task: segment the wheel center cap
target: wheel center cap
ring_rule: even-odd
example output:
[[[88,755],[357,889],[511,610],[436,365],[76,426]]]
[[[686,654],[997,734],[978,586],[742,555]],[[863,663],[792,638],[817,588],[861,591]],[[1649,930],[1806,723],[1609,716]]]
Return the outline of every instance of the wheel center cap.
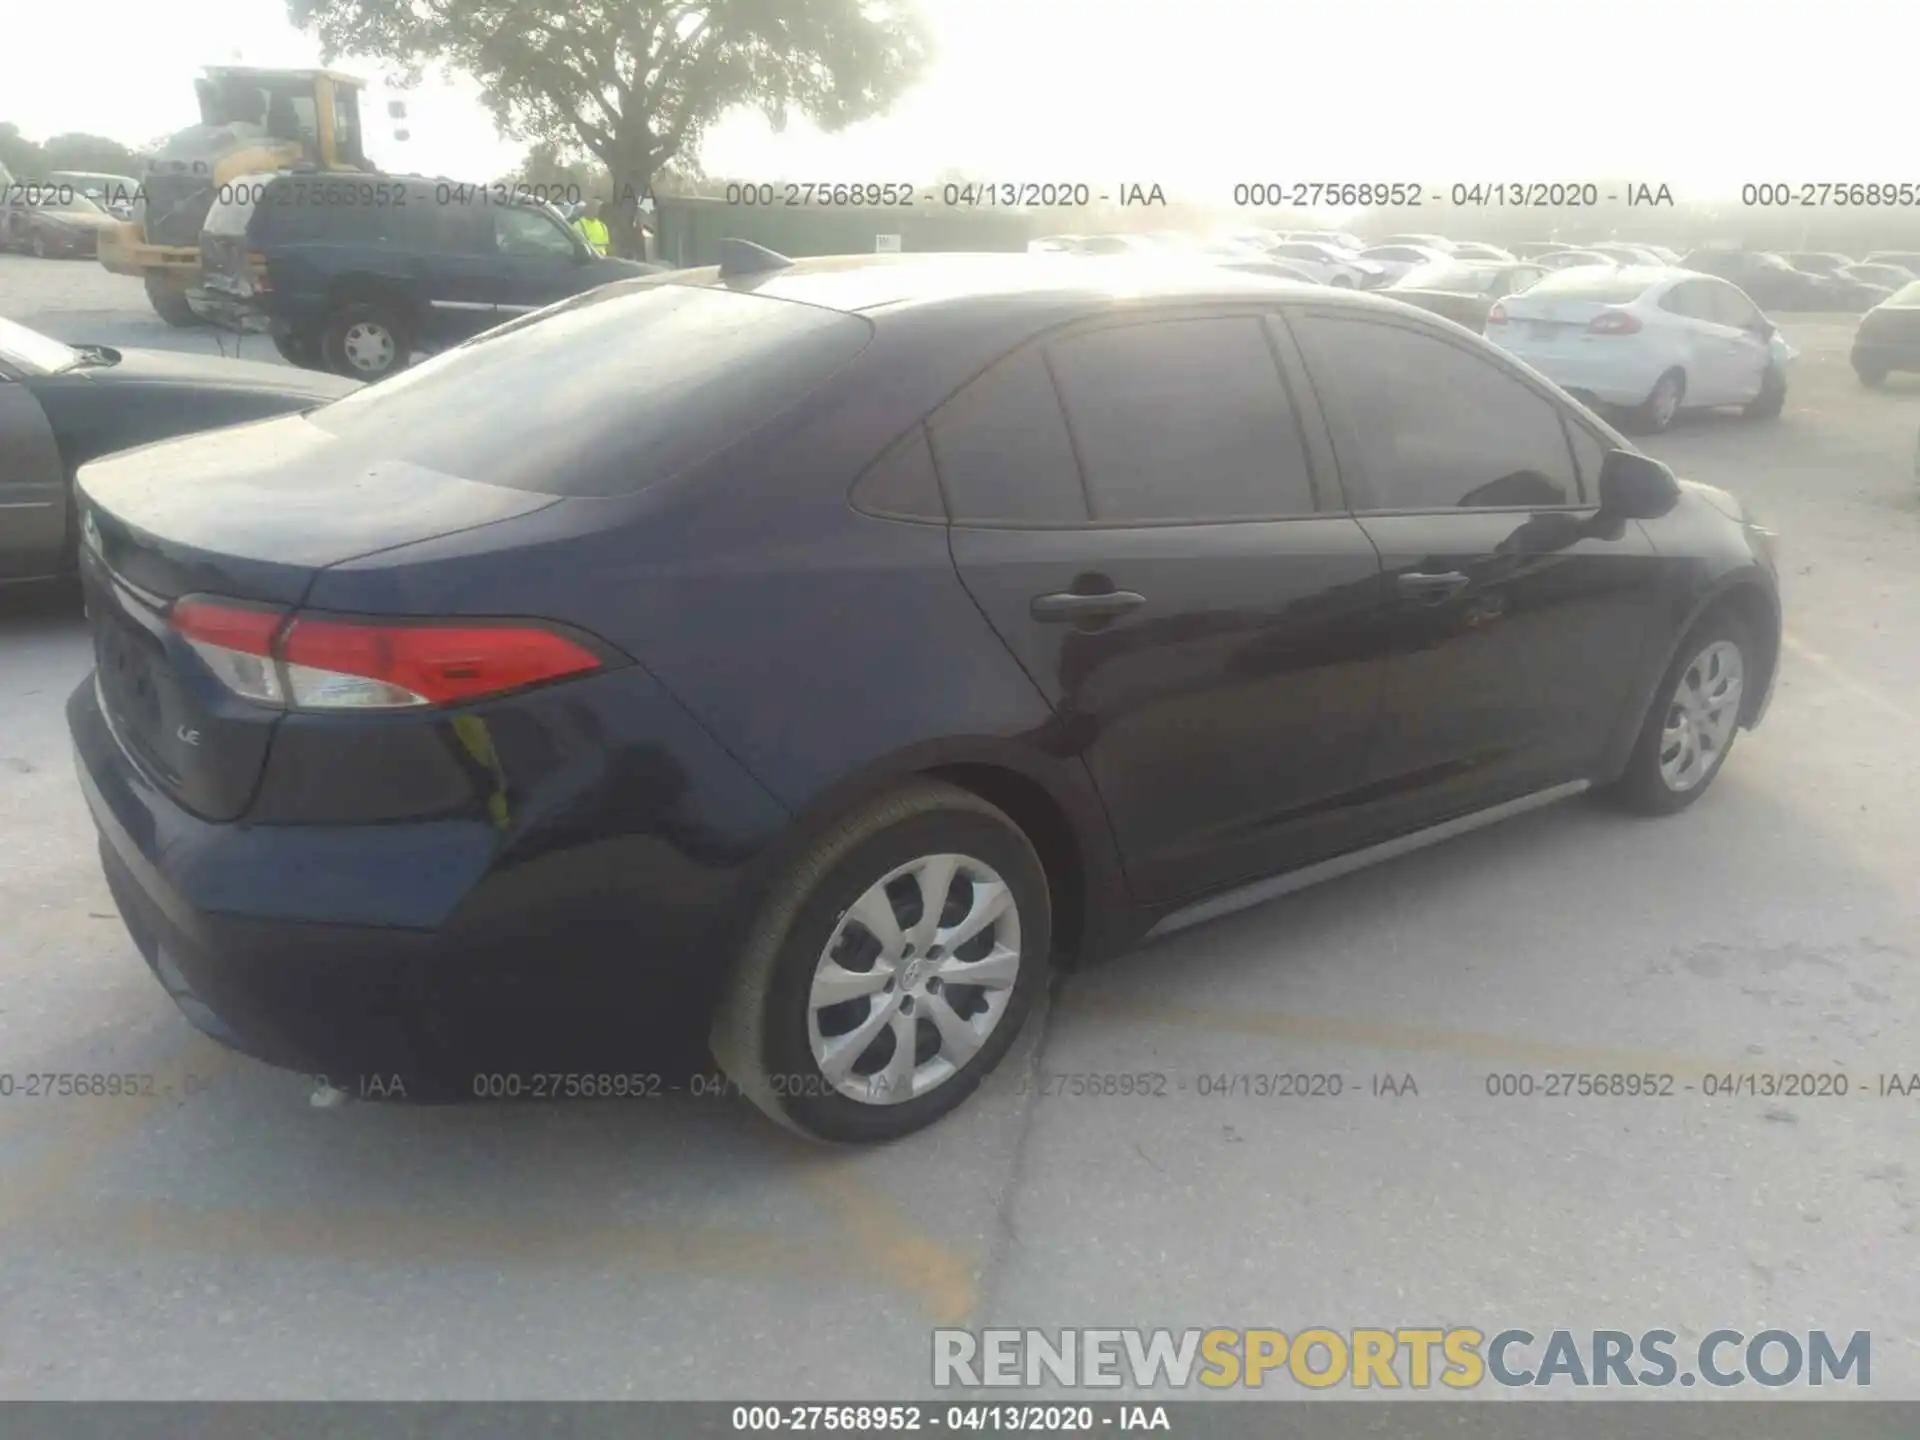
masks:
[[[901,974],[901,981],[903,988],[913,988],[921,982],[924,966],[924,961],[918,957],[907,962]]]

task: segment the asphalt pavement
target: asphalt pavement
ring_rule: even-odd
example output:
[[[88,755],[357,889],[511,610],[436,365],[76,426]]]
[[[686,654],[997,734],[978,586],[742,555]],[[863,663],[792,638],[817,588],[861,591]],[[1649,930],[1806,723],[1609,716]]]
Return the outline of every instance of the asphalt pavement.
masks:
[[[302,1080],[223,1053],[180,1019],[139,960],[107,897],[60,707],[90,666],[83,625],[58,597],[0,600],[0,1075],[109,1073],[153,1076],[150,1096],[0,1099],[0,1398],[874,1398],[928,1395],[934,1325],[1612,1329],[1872,1331],[1874,1398],[1920,1398],[1920,1095],[1881,1095],[1882,1076],[1920,1073],[1920,673],[1920,494],[1913,469],[1920,377],[1866,392],[1845,366],[1848,318],[1785,317],[1801,357],[1780,419],[1690,418],[1646,447],[1681,471],[1747,498],[1781,534],[1788,636],[1775,708],[1696,807],[1669,821],[1633,820],[1576,800],[1186,933],[1066,980],[980,1094],[933,1130],[879,1151],[817,1149],[783,1135],[740,1100],[679,1094],[643,1102],[422,1108],[356,1102],[316,1109]],[[0,257],[0,312],[71,340],[210,347],[205,332],[170,331],[147,311],[138,286],[85,264]],[[1504,1096],[1498,1077],[1571,1072],[1673,1074],[1666,1098]],[[1717,1074],[1845,1074],[1848,1094],[1809,1099],[1703,1094]],[[1341,1076],[1340,1095],[1279,1099],[1258,1076]],[[1071,1077],[1145,1073],[1164,1094],[1106,1096]]]

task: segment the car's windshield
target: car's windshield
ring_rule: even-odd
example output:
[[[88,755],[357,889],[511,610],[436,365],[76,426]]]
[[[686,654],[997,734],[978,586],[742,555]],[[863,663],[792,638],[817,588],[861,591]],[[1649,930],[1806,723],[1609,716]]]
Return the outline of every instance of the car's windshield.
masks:
[[[1920,280],[1914,280],[1903,285],[1890,296],[1884,303],[1904,307],[1920,306]]]
[[[0,358],[29,373],[42,375],[57,373],[78,366],[84,358],[80,352],[56,340],[0,316]]]

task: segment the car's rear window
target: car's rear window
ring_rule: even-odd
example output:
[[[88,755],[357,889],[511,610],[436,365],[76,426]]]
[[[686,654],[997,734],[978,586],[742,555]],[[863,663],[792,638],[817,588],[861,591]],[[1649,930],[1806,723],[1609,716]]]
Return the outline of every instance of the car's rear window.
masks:
[[[1613,304],[1630,302],[1646,292],[1650,283],[1644,274],[1637,275],[1602,266],[1577,266],[1551,273],[1526,290],[1529,297],[1560,296]]]
[[[644,280],[605,286],[501,327],[309,415],[313,423],[375,456],[398,458],[471,480],[553,495],[601,497],[634,493],[674,475],[777,416],[833,375],[864,348],[872,334],[868,322],[844,312],[716,288]]]

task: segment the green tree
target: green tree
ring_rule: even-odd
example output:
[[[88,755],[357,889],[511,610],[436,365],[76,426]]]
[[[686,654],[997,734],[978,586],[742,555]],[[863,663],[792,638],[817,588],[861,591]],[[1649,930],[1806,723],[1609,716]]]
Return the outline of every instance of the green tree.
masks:
[[[83,133],[67,133],[52,137],[43,144],[47,170],[72,170],[136,176],[140,158],[138,153],[109,138]]]
[[[609,172],[620,214],[615,231],[623,249],[632,254],[638,203],[664,165],[693,156],[711,123],[738,106],[757,107],[778,131],[797,113],[831,131],[880,114],[925,70],[931,41],[910,0],[287,0],[292,22],[318,36],[329,60],[346,53],[386,59],[410,82],[431,67],[468,73],[481,83],[498,126],[509,136],[595,156]]]
[[[17,125],[11,122],[0,122],[0,166],[21,181],[38,177],[46,167],[43,146],[22,136]]]

